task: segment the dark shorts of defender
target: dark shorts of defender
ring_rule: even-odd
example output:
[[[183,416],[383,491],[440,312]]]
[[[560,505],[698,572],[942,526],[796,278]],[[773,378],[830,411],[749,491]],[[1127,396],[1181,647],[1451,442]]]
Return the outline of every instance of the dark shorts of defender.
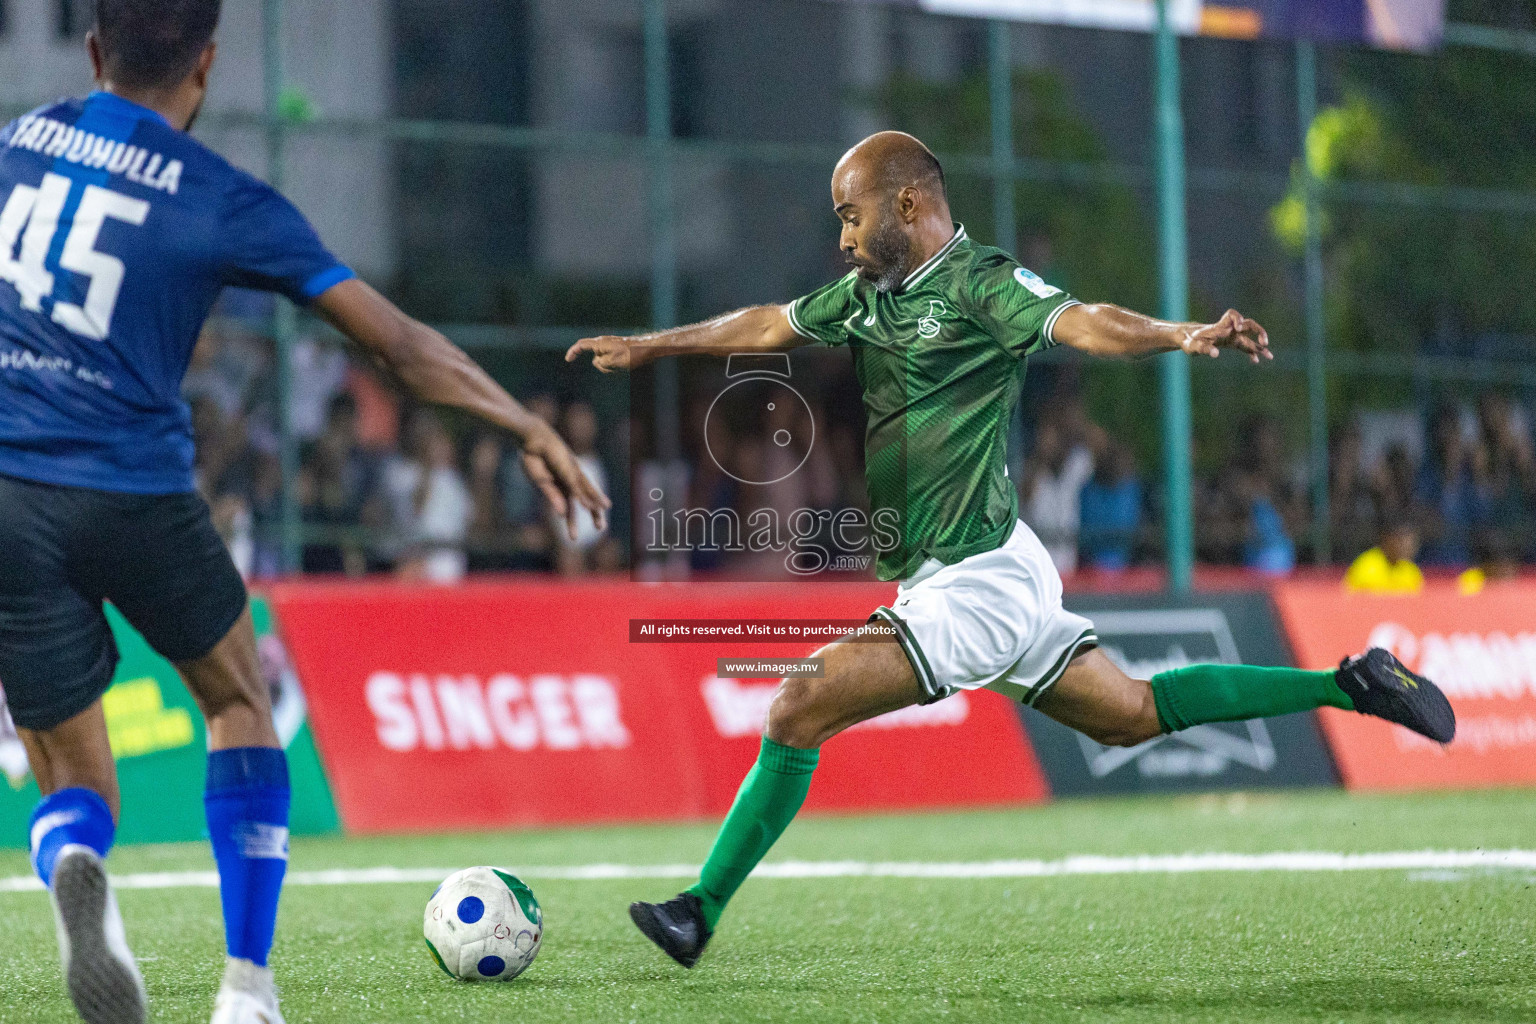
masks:
[[[177,664],[207,655],[227,634],[247,606],[245,586],[211,520],[208,506],[198,494],[136,495],[48,485],[0,475],[0,683],[16,726],[36,731],[52,729],[90,707],[110,686],[120,656],[102,606],[109,600],[158,653]]]

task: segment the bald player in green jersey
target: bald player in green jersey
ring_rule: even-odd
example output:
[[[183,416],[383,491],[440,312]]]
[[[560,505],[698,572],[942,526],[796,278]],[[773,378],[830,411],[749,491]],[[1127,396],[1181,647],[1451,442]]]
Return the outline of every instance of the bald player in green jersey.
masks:
[[[892,625],[899,643],[836,642],[819,651],[823,676],[784,678],[770,707],[758,761],[745,780],[701,872],[700,882],[664,904],[634,903],[630,914],[643,933],[686,968],[698,961],[732,895],[785,829],[803,802],[823,743],[859,722],[912,705],[931,703],[962,689],[988,688],[1024,702],[1105,745],[1131,746],[1200,723],[1244,720],[1332,706],[1389,719],[1442,743],[1454,737],[1454,715],[1442,692],[1378,648],[1348,659],[1335,672],[1202,664],[1133,680],[1098,650],[1092,624],[1061,607],[1061,581],[1040,542],[1018,518],[1017,494],[1005,471],[1007,426],[1020,396],[1019,366],[1031,353],[1062,344],[1099,357],[1130,358],[1177,351],[1212,359],[1228,348],[1258,363],[1271,357],[1264,328],[1233,310],[1211,324],[1163,322],[1113,305],[1082,303],[1045,282],[1001,250],[975,243],[951,218],[940,163],[920,141],[903,133],[881,132],[861,142],[840,159],[831,182],[834,211],[842,223],[840,245],[853,269],[847,276],[786,305],[747,308],[704,323],[640,336],[586,338],[568,350],[568,361],[587,351],[603,371],[630,369],[665,355],[777,352],[815,343],[850,346],[867,411],[866,476],[873,511],[889,510],[898,518],[900,543],[877,560],[880,578],[900,580],[897,600],[870,616]]]

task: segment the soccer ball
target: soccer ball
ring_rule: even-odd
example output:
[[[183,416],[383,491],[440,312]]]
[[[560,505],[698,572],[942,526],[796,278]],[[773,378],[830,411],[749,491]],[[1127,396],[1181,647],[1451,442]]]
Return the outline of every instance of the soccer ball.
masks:
[[[542,938],[542,912],[529,886],[510,873],[491,867],[473,867],[454,873],[439,886],[427,904],[424,917],[424,937],[434,960],[448,975],[463,981],[508,981],[520,975],[531,964],[539,950]]]

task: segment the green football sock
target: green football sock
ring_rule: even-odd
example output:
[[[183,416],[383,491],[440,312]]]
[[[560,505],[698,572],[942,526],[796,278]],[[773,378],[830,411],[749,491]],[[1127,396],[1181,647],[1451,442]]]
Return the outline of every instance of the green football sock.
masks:
[[[1151,681],[1159,722],[1166,733],[1209,722],[1236,721],[1275,716],[1327,706],[1354,710],[1353,700],[1336,684],[1334,672],[1237,665],[1200,664],[1156,674]]]
[[[713,930],[731,897],[789,824],[804,802],[820,753],[817,749],[806,750],[782,746],[764,735],[758,760],[746,777],[719,832],[696,885],[686,890],[700,898],[707,925]]]

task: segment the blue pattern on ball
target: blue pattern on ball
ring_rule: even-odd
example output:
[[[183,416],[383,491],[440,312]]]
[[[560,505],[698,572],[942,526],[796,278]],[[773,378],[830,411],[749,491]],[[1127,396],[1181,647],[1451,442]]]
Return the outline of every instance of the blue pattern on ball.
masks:
[[[482,958],[477,965],[477,972],[484,977],[497,977],[506,969],[505,961],[499,956],[489,955]]]
[[[469,896],[460,901],[457,908],[457,917],[466,924],[472,924],[480,920],[484,914],[484,903],[477,897]]]

